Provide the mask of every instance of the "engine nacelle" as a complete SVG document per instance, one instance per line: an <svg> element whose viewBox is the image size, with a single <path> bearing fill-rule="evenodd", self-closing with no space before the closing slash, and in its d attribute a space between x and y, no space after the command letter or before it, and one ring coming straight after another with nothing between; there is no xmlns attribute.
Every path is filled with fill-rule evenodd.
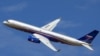
<svg viewBox="0 0 100 56"><path fill-rule="evenodd" d="M36 43L40 43L40 40L36 38L35 38L32 36L31 35L28 39L28 41Z"/></svg>

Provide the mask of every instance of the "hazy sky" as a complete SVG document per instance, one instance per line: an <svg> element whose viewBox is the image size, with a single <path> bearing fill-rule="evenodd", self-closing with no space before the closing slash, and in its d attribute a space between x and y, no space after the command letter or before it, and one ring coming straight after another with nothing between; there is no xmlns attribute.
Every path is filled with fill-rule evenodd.
<svg viewBox="0 0 100 56"><path fill-rule="evenodd" d="M91 51L83 47L71 46L65 44L57 43L52 42L52 44L57 48L62 50L59 52L54 52L50 49L41 43L40 44L34 43L30 43L32 42L27 41L27 38L32 34L25 33L11 28L7 27L1 23L4 22L2 21L9 19L13 19L28 23L36 26L40 27L50 22L51 21L56 19L60 17L62 18L60 23L58 25L54 30L56 32L66 35L71 36L75 38L79 38L90 32L95 29L100 31L100 0L0 0L0 56L100 56L100 34L98 34L98 35L95 40L94 40L92 44L93 44L94 51Z"/></svg>

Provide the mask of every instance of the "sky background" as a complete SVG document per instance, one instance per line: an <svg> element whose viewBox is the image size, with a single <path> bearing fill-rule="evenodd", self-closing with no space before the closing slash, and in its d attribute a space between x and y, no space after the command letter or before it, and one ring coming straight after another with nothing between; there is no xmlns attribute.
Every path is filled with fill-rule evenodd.
<svg viewBox="0 0 100 56"><path fill-rule="evenodd" d="M0 0L0 56L100 56L100 35L99 33L93 42L93 48L96 50L92 51L91 51L83 47L71 46L65 44L57 43L52 42L52 44L57 48L62 50L59 52L54 52L50 49L41 43L40 44L34 43L30 43L32 42L27 41L28 36L32 35L30 34L13 29L6 26L2 23L5 20L9 19L13 19L21 21L27 23L40 27L60 17L61 17L61 21L58 25L54 30L56 32L66 35L71 36L75 38L79 38L95 29L100 31L100 0Z"/></svg>

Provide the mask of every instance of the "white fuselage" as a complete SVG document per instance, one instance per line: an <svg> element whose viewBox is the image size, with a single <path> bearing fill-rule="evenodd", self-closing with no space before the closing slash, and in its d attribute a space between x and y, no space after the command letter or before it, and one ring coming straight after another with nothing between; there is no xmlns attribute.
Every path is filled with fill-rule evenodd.
<svg viewBox="0 0 100 56"><path fill-rule="evenodd" d="M31 34L35 33L45 36L47 36L57 40L62 43L71 45L80 46L84 43L87 43L82 41L81 41L71 37L60 34L55 32L44 30L38 27L27 24L25 24L25 23L14 20L7 20L9 21L4 21L3 23L10 27L23 31L30 33L33 33Z"/></svg>

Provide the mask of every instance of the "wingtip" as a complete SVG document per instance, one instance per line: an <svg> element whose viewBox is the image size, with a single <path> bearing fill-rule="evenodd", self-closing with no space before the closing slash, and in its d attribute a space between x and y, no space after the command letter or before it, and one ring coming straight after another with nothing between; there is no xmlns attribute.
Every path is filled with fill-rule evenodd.
<svg viewBox="0 0 100 56"><path fill-rule="evenodd" d="M60 52L62 50L58 49L57 52Z"/></svg>
<svg viewBox="0 0 100 56"><path fill-rule="evenodd" d="M55 20L59 21L61 20L61 17L60 16L59 18Z"/></svg>
<svg viewBox="0 0 100 56"><path fill-rule="evenodd" d="M60 20L61 20L62 17L57 18Z"/></svg>
<svg viewBox="0 0 100 56"><path fill-rule="evenodd" d="M60 52L62 50L58 49L56 50L54 51L56 52Z"/></svg>

